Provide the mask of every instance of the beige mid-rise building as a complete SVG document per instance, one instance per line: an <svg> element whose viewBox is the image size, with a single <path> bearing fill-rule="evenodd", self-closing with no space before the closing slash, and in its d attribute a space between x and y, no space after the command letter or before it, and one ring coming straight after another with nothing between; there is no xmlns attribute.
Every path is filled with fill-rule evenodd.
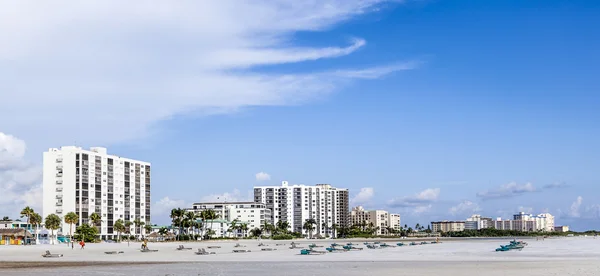
<svg viewBox="0 0 600 276"><path fill-rule="evenodd" d="M432 232L457 232L464 231L465 229L465 222L463 221L438 221L436 222L431 222L432 230Z"/></svg>
<svg viewBox="0 0 600 276"><path fill-rule="evenodd" d="M350 213L350 220L353 225L357 225L367 227L370 225L377 227L376 235L384 235L391 234L390 229L400 230L400 214L391 214L384 210L365 210L362 206L354 207Z"/></svg>

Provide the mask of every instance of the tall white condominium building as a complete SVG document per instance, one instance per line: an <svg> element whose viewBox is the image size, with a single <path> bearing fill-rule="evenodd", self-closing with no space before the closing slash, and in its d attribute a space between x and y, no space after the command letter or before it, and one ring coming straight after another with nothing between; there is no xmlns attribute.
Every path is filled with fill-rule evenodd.
<svg viewBox="0 0 600 276"><path fill-rule="evenodd" d="M375 235L382 235L391 234L390 228L394 230L400 230L400 214L390 214L386 211L382 210L365 210L362 206L354 207L350 213L350 220L352 225L368 227L371 223L374 227L378 227Z"/></svg>
<svg viewBox="0 0 600 276"><path fill-rule="evenodd" d="M266 223L271 224L271 210L267 208L265 204L261 203L251 202L206 202L202 203L194 203L190 209L186 211L192 211L198 214L205 210L214 210L218 217L219 218L213 221L209 221L207 227L215 231L214 237L224 237L229 235L227 231L232 221L237 220L240 224L247 223L249 231L250 229L259 228Z"/></svg>
<svg viewBox="0 0 600 276"><path fill-rule="evenodd" d="M112 239L118 235L113 228L114 223L119 219L126 221L133 221L138 219L148 225L151 221L150 198L150 178L151 172L150 163L129 159L107 154L106 148L94 147L88 150L73 146L66 146L59 149L53 147L43 154L43 212L44 216L54 213L63 218L68 212L75 212L79 217L78 225L91 223L88 217L93 213L100 214L102 221L98 231L101 239ZM131 226L130 233L137 235L144 235L146 230ZM65 235L69 235L70 227L63 221L63 225L59 232Z"/></svg>
<svg viewBox="0 0 600 276"><path fill-rule="evenodd" d="M285 221L289 223L291 231L307 234L307 231L302 229L305 221L312 218L316 221L315 229L312 234L324 236L333 234L333 225L341 226L349 226L349 196L348 189L335 188L328 184L318 184L314 186L300 185L289 185L287 181L283 181L281 186L260 186L254 187L254 192L255 202L266 203L266 207L271 210L273 225L280 221Z"/></svg>

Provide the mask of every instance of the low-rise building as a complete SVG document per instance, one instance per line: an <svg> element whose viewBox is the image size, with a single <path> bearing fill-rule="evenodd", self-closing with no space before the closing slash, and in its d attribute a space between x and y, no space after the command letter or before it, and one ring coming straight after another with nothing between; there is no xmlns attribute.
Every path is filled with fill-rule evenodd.
<svg viewBox="0 0 600 276"><path fill-rule="evenodd" d="M555 226L554 231L559 232L568 232L570 231L569 226Z"/></svg>
<svg viewBox="0 0 600 276"><path fill-rule="evenodd" d="M228 236L231 231L228 232L230 224L234 221L238 224L246 224L248 229L259 228L266 223L268 224L272 224L271 217L271 210L267 208L265 204L253 202L206 202L204 203L194 203L192 207L187 211L192 211L198 214L205 210L212 210L217 214L218 218L214 220L209 220L205 222L207 224L206 229L212 229L214 232L213 237L223 237Z"/></svg>
<svg viewBox="0 0 600 276"><path fill-rule="evenodd" d="M431 222L432 230L432 232L457 232L464 231L465 229L465 221L439 221L435 222Z"/></svg>

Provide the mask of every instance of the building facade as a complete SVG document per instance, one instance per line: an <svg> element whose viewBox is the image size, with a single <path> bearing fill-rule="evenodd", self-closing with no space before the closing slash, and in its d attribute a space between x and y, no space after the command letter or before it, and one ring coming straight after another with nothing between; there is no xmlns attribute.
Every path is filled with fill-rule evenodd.
<svg viewBox="0 0 600 276"><path fill-rule="evenodd" d="M361 206L353 207L350 213L350 221L351 225L360 226L367 226L372 225L377 228L376 235L384 235L391 234L389 230L390 228L399 232L400 228L400 214L390 214L386 211L382 210L366 210Z"/></svg>
<svg viewBox="0 0 600 276"><path fill-rule="evenodd" d="M334 225L341 226L349 226L349 196L348 189L335 188L328 184L318 184L314 186L300 185L289 185L288 181L283 181L281 186L258 186L254 187L254 201L265 204L267 208L271 210L271 220L274 225L281 221L286 221L290 226L290 231L299 232L305 234L309 234L303 228L304 223L310 219L314 219L316 223L313 235L319 235L323 236L332 235Z"/></svg>
<svg viewBox="0 0 600 276"><path fill-rule="evenodd" d="M431 224L432 232L436 233L439 232L457 232L464 231L465 229L465 221L439 221L435 222L431 222Z"/></svg>
<svg viewBox="0 0 600 276"><path fill-rule="evenodd" d="M523 212L513 215L513 220L504 220L501 218L497 218L493 223L493 227L500 230L530 231L546 231L548 232L555 231L555 220L554 216L548 213L544 213L537 215L528 214Z"/></svg>
<svg viewBox="0 0 600 276"><path fill-rule="evenodd" d="M83 224L91 224L89 218L92 213L98 213L102 220L101 224L98 228L101 239L114 239L118 234L113 228L114 223L120 219L133 222L138 219L147 225L151 224L150 194L151 188L151 168L150 163L107 154L106 148L94 147L88 150L73 146L67 146L59 148L52 148L43 154L43 214L44 218L51 214L56 214L61 217L63 223L59 233L69 235L71 230L69 224L64 223L64 216L70 212L75 212L79 217L78 223L73 226L73 233L76 226ZM146 233L143 227L132 226L130 230L131 235L142 236Z"/></svg>
<svg viewBox="0 0 600 276"><path fill-rule="evenodd" d="M266 204L254 202L208 202L204 203L194 203L188 211L192 211L199 214L204 210L214 210L218 217L218 219L211 221L207 221L207 227L211 229L215 232L213 237L225 237L230 235L229 227L234 220L239 224L247 224L249 229L259 228L266 223L272 224L272 215L270 209L266 208Z"/></svg>
<svg viewBox="0 0 600 276"><path fill-rule="evenodd" d="M390 227L396 231L400 231L402 227L401 226L401 218L400 214L390 214Z"/></svg>
<svg viewBox="0 0 600 276"><path fill-rule="evenodd" d="M555 226L555 227L554 231L559 232L568 232L570 231L569 226Z"/></svg>
<svg viewBox="0 0 600 276"><path fill-rule="evenodd" d="M493 218L483 217L479 214L475 214L465 220L465 230L478 230L493 227Z"/></svg>

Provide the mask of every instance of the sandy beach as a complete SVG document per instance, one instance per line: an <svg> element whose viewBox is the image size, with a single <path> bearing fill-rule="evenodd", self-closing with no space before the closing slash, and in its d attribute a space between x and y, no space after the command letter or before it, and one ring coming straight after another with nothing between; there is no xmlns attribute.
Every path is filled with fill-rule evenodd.
<svg viewBox="0 0 600 276"><path fill-rule="evenodd" d="M528 239L529 246L521 251L497 252L493 251L501 244L506 244L510 239L445 240L440 244L435 244L355 251L305 256L299 255L300 249L289 249L291 241L251 240L196 242L150 243L149 247L159 252L139 253L140 243L117 243L88 244L84 250L63 245L5 246L0 247L0 274L5 275L69 275L274 275L349 275L461 275L477 272L489 275L511 275L515 273L522 275L600 275L600 240L589 237L551 238L544 240ZM305 247L312 243L327 246L334 242L341 244L352 242L365 247L360 240L295 240L299 245ZM40 255L47 250L65 255L61 258L44 258ZM243 244L249 253L232 253L235 243ZM200 247L217 254L201 256L193 253ZM124 251L122 255L106 255L105 251ZM192 248L192 250L176 251L178 245ZM396 244L399 240L381 240L389 244ZM274 251L261 251L262 248L274 248ZM207 246L219 246L222 248L208 249ZM269 246L263 247L257 246L261 242ZM401 240L406 243L411 241Z"/></svg>

